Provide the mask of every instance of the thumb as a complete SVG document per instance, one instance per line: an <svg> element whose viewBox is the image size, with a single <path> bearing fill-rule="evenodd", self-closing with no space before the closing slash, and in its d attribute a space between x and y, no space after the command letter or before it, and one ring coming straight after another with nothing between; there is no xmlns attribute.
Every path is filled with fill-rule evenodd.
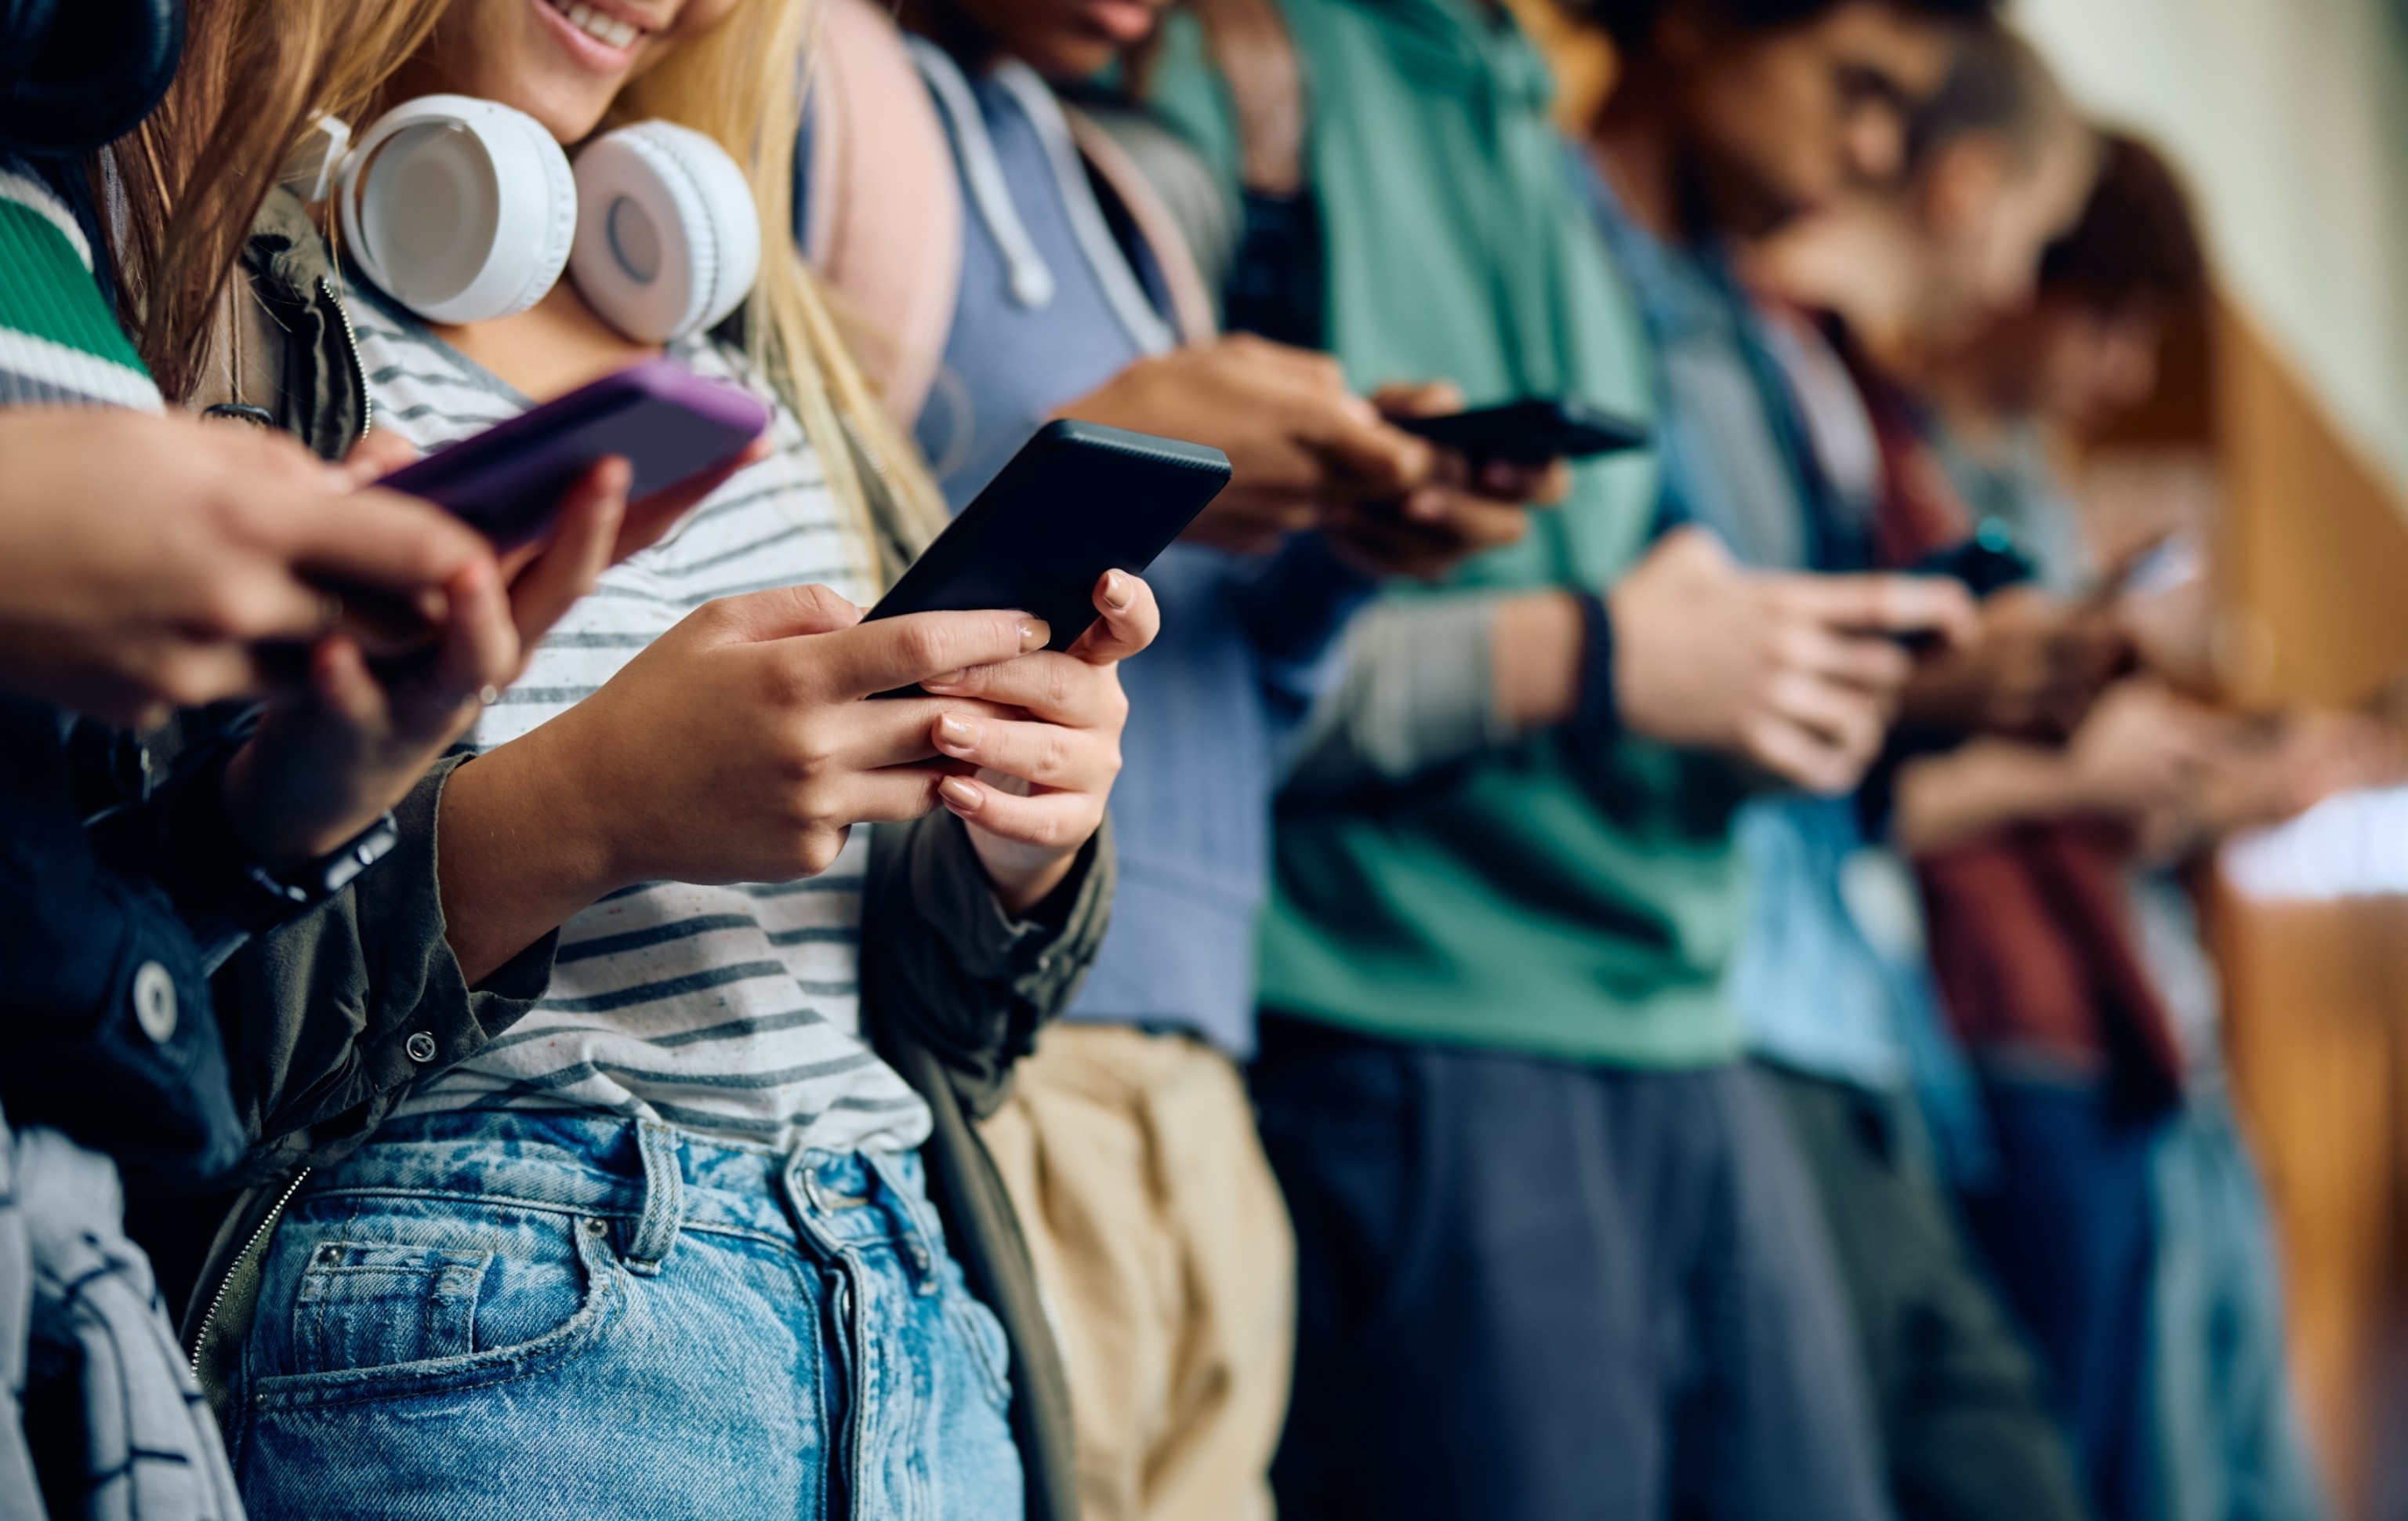
<svg viewBox="0 0 2408 1521"><path fill-rule="evenodd" d="M1370 398L1379 410L1390 416L1428 417L1447 415L1464 409L1465 403L1462 392L1451 380L1439 380L1415 382L1390 382L1379 388Z"/></svg>
<svg viewBox="0 0 2408 1521"><path fill-rule="evenodd" d="M1325 461L1327 467L1359 489L1377 496L1398 495L1426 481L1434 468L1436 452L1426 441L1379 421L1376 415L1355 415L1347 409L1332 409L1319 416L1307 415L1298 421L1297 436Z"/></svg>
<svg viewBox="0 0 2408 1521"><path fill-rule="evenodd" d="M853 627L861 622L863 610L827 586L816 584L780 587L727 597L707 604L703 611L710 616L711 625L729 642L761 642L792 637L829 633Z"/></svg>

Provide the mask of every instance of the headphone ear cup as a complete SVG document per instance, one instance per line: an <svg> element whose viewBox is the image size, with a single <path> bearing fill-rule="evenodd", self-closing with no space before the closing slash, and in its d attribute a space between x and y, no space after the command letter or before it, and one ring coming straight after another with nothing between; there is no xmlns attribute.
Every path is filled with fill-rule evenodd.
<svg viewBox="0 0 2408 1521"><path fill-rule="evenodd" d="M577 158L578 227L569 268L586 300L625 337L659 344L712 327L732 313L750 292L758 275L764 237L750 186L737 163L709 136L676 123L654 121L613 131L589 144Z"/></svg>
<svg viewBox="0 0 2408 1521"><path fill-rule="evenodd" d="M345 160L336 193L341 227L352 255L378 287L428 321L463 323L495 320L525 310L553 288L566 262L577 222L576 181L563 150L538 121L509 107L463 95L430 95L407 102L375 122Z"/></svg>
<svg viewBox="0 0 2408 1521"><path fill-rule="evenodd" d="M36 155L67 154L102 147L137 125L160 101L172 82L183 50L186 30L182 0L0 0L0 146Z"/></svg>

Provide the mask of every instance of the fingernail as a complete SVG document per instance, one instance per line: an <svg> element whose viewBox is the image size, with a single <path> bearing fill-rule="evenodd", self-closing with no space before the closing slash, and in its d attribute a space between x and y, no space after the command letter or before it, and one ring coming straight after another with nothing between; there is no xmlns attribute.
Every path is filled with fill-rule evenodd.
<svg viewBox="0 0 2408 1521"><path fill-rule="evenodd" d="M1023 653L1034 653L1046 647L1050 640L1050 629L1042 620L1027 619L1019 624L1020 649Z"/></svg>
<svg viewBox="0 0 2408 1521"><path fill-rule="evenodd" d="M1107 574L1102 599L1106 607L1114 612L1125 610L1134 601L1134 589L1132 579L1119 570L1112 570Z"/></svg>
<svg viewBox="0 0 2408 1521"><path fill-rule="evenodd" d="M939 742L949 749L967 751L978 739L978 730L975 725L958 717L948 714L940 719L939 728Z"/></svg>
<svg viewBox="0 0 2408 1521"><path fill-rule="evenodd" d="M946 778L939 785L939 791L942 799L948 806L962 811L976 811L982 804L982 796L977 786L963 778Z"/></svg>
<svg viewBox="0 0 2408 1521"><path fill-rule="evenodd" d="M920 683L923 691L932 691L958 684L967 674L966 669L955 669L925 680Z"/></svg>

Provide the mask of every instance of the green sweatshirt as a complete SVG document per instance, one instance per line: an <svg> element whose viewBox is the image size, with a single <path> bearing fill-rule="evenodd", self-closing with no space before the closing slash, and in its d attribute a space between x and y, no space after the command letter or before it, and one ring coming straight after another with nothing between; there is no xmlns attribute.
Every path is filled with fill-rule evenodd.
<svg viewBox="0 0 2408 1521"><path fill-rule="evenodd" d="M1612 1065L1682 1069L1734 1059L1741 1045L1717 987L1739 926L1741 884L1729 837L1740 784L1721 762L1635 741L1585 754L1553 731L1522 739L1391 794L1284 799L1278 823L1275 891L1260 934L1264 1005L1391 1038L1490 1047ZM1402 380L1452 379L1475 405L1524 395L1569 394L1633 416L1652 411L1654 390L1641 322L1572 189L1563 143L1547 120L1550 83L1541 60L1512 22L1465 0L1282 0L1303 70L1310 114L1307 168L1325 228L1329 344L1359 388ZM1525 543L1475 560L1440 589L1393 588L1389 597L1455 596L1553 586L1607 587L1644 551L1657 496L1654 461L1627 456L1583 467L1564 506L1538 514ZM1148 92L1235 184L1237 157L1232 108L1193 26L1182 18L1166 37Z"/></svg>

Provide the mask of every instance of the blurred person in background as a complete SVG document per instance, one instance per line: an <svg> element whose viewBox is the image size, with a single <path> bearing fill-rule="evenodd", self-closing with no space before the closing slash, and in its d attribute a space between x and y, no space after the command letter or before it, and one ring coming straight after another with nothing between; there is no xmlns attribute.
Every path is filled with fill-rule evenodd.
<svg viewBox="0 0 2408 1521"><path fill-rule="evenodd" d="M1622 80L1589 130L1597 219L1642 306L1666 381L1667 511L1711 527L1751 567L1836 571L1869 567L1875 490L1824 467L1782 363L1787 331L1742 286L1732 257L1752 243L1861 197L1945 197L1953 233L1921 310L1973 323L2026 293L2045 239L2077 214L2091 156L2087 132L2029 47L1996 25L1950 26L1875 7L1839 5L1746 26L1727 8L1668 7L1637 30L1607 6ZM1882 911L1906 881L1895 859L1867 837L1859 796L1787 793L1752 799L1736 825L1755 896L1727 991L1796 1136L1835 1250L1894 1505L1906 1517L2075 1518L2085 1514L2070 1457L2031 1356L1984 1278L1956 1220L1915 1112L1914 1074L1934 1014L1925 981L1887 951ZM1817 124L1847 146L1847 157L1810 151ZM1814 114L1795 102L1828 90L1842 108Z"/></svg>
<svg viewBox="0 0 2408 1521"><path fill-rule="evenodd" d="M1161 7L1035 0L924 0L902 7L899 29L862 0L838 0L821 35L798 211L800 237L872 340L887 406L912 427L952 509L962 509L1050 417L1078 418L1222 447L1236 467L1231 484L1148 574L1163 604L1165 637L1127 671L1126 765L1111 803L1122 873L1112 920L1090 979L1062 1022L1044 1031L981 1131L1011 1191L1062 1344L1076 1434L1077 1496L1059 1499L1087 1519L1269 1516L1268 1468L1286 1409L1295 1312L1290 1227L1259 1142L1239 1065L1255 1050L1253 930L1268 884L1271 799L1279 744L1330 679L1339 635L1387 574L1440 575L1471 551L1521 538L1530 497L1561 486L1541 465L1493 468L1485 479L1388 424L1326 356L1251 337L1215 337L1212 294L1161 191L1208 178L1191 151L1094 84L1128 50L1145 44ZM1395 387L1377 400L1398 410L1451 410L1446 388Z"/></svg>
<svg viewBox="0 0 2408 1521"><path fill-rule="evenodd" d="M1298 1225L1302 1292L1296 1404L1273 1474L1282 1507L1299 1516L1871 1516L1887 1513L1836 1283L1778 1112L1747 1069L1717 985L1741 914L1730 814L1761 777L1845 791L1871 757L1910 664L1885 630L1958 631L1971 614L1958 588L1742 569L1699 527L1656 538L1665 503L1652 462L1627 459L1577 466L1570 496L1518 546L1480 556L1434 589L1391 587L1349 634L1347 679L1309 721L1278 819L1276 897L1263 931L1264 1049L1253 1074L1268 1148ZM1292 0L1278 7L1208 7L1168 30L1147 93L1211 159L1247 216L1231 279L1231 309L1331 350L1356 383L1393 374L1444 375L1476 403L1554 394L1642 416L1659 395L1654 347L1591 222L1546 108L1543 64L1502 11L1438 0L1375 7ZM1849 180L1847 68L1809 36L1796 110L1807 198ZM1847 6L1880 65L1905 52L1899 98L1936 86L1947 55L1932 19L1952 7Z"/></svg>
<svg viewBox="0 0 2408 1521"><path fill-rule="evenodd" d="M2121 831L2121 895L2096 931L2123 940L2172 1037L2179 1092L2149 1124L2139 1184L2117 1193L2147 1235L2140 1313L2146 1354L2127 1439L2126 1478L2109 1514L2187 1521L2243 1515L2306 1521L2329 1514L2308 1461L2286 1373L2281 1287L2268 1209L2226 1093L2217 982L2185 878L2230 833L2291 815L2334 793L2379 781L2391 757L2372 721L2304 714L2246 720L2220 709L2180 652L2206 644L2205 522L2184 521L2179 501L2122 554L2140 563L2113 571L2058 461L2156 395L2167 324L2203 313L2209 277L2188 197L2170 166L2142 140L2110 133L2100 179L2079 223L2049 250L2035 303L2000 320L1935 371L1928 388L1942 459L1965 503L2033 546L2043 581L2061 595L2106 598L2131 623L2148 668L2114 688L2062 749L1997 740L1912 768L1900 782L1899 834L1910 848L1950 866L1973 843L2023 825L2071 817ZM2073 1340L2097 1327L2080 1309L2096 1216L2066 1206L2076 1158L2052 1149L2017 1156L2012 1107L2002 1118L2009 1170L2001 1195L1982 1204L2010 1290L2034 1322L2082 1408L2086 1362ZM2032 1055L2068 1065L2065 1046Z"/></svg>

